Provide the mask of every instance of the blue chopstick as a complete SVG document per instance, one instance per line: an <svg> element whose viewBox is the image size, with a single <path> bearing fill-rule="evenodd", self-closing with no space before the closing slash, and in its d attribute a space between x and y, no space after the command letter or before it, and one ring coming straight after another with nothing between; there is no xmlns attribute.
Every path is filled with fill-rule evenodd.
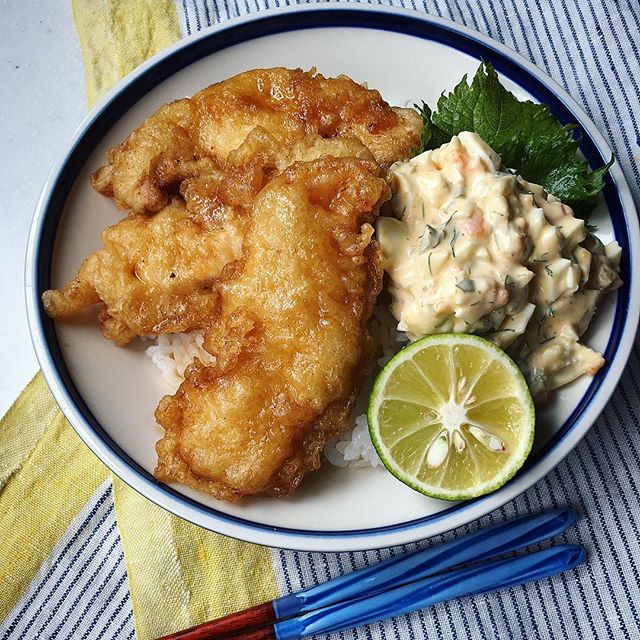
<svg viewBox="0 0 640 640"><path fill-rule="evenodd" d="M472 533L444 544L402 555L338 577L300 592L290 594L274 600L273 604L276 620L282 620L338 602L375 594L431 575L466 562L477 561L511 552L547 539L563 532L577 520L576 512L571 509L565 508L527 516L479 529Z"/></svg>
<svg viewBox="0 0 640 640"><path fill-rule="evenodd" d="M437 546L394 557L374 565L360 569L305 590L292 594L165 636L161 640L201 640L205 638L250 638L256 640L273 637L275 623L320 610L326 611L328 607L341 604L347 606L379 595L384 598L388 592L426 578L447 569L469 562L482 560L515 551L562 533L577 520L574 510L564 508L527 516L479 529L468 535Z"/></svg>
<svg viewBox="0 0 640 640"><path fill-rule="evenodd" d="M553 575L573 568L585 560L586 552L582 547L575 545L562 545L529 554L502 560L495 560L434 576L376 595L331 605L273 625L273 636L278 640L298 640L305 636L335 632L376 622L404 614L455 598L514 586Z"/></svg>

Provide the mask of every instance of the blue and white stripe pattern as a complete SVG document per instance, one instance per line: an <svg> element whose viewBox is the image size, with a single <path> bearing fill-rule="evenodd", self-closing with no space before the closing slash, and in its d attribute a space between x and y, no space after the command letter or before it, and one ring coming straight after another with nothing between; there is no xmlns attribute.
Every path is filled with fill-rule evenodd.
<svg viewBox="0 0 640 640"><path fill-rule="evenodd" d="M493 560L488 563L474 564L417 580L384 592L350 601L337 602L318 610L313 610L296 617L275 623L273 627L277 640L297 640L312 635L335 632L351 628L355 619L359 621L359 625L372 624L387 617L391 611L397 615L431 607L438 603L450 601L467 594L489 592L541 580L549 576L569 571L585 561L587 552L580 545L555 545L534 552Z"/></svg>
<svg viewBox="0 0 640 640"><path fill-rule="evenodd" d="M0 626L0 639L77 640L130 640L135 638L132 608L123 553L115 516L112 485L110 478L98 488L70 525L13 610Z"/></svg>
<svg viewBox="0 0 640 640"><path fill-rule="evenodd" d="M389 550L339 554L300 553L278 550L272 552L280 593L285 594L419 546L437 544L501 520L552 507L571 505L584 517L557 541L582 544L588 549L589 560L569 576L562 575L527 586L438 605L433 608L361 629L332 635L332 640L399 640L441 638L462 640L605 639L640 639L640 346L635 346L623 379L604 413L574 452L543 480L505 507L474 523L425 543ZM535 3L524 0L391 0L378 2L422 10L448 18L489 35L521 53L566 88L582 106L608 140L627 175L636 201L640 205L640 137L638 133L640 86L640 7L635 0L545 0ZM126 572L115 518L111 483L102 485L75 519L12 612L0 627L0 640L27 639L132 639L135 635ZM290 0L175 0L184 35L230 18L267 8L296 4Z"/></svg>

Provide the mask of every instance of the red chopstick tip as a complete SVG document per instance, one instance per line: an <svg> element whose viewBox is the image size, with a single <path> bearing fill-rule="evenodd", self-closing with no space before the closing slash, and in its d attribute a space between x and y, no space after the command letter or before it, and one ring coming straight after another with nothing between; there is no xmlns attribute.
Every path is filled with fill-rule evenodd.
<svg viewBox="0 0 640 640"><path fill-rule="evenodd" d="M171 634L163 636L157 640L207 640L229 638L233 637L234 640L244 640L245 636L248 640L270 640L275 637L272 627L267 627L263 629L272 635L265 635L247 636L241 634L250 633L258 627L269 625L275 621L276 617L272 602L267 602L244 610L232 613L220 618Z"/></svg>
<svg viewBox="0 0 640 640"><path fill-rule="evenodd" d="M273 626L270 626L257 629L229 637L228 640L277 640Z"/></svg>

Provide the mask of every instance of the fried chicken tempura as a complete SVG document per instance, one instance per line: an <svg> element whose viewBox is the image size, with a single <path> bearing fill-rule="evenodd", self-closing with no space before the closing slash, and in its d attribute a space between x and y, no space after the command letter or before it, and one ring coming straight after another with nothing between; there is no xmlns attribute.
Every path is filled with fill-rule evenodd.
<svg viewBox="0 0 640 640"><path fill-rule="evenodd" d="M262 164L235 165L228 163L217 168L209 167L206 175L184 179L180 186L182 198L177 196L154 217L133 213L115 225L106 228L102 235L104 248L92 254L83 262L75 279L67 283L63 289L44 292L42 298L45 309L50 316L57 319L68 319L96 302L104 302L99 319L104 336L122 346L135 337L207 329L217 318L219 296L215 283L222 275L224 268L241 257L245 226L254 197L263 186L265 177Z"/></svg>
<svg viewBox="0 0 640 640"><path fill-rule="evenodd" d="M411 150L419 146L422 124L420 116L412 109L391 108L381 97L378 91L367 89L345 76L326 78L313 72L276 68L249 71L210 86L194 95L165 105L141 124L121 145L108 150L108 164L97 170L92 177L93 186L104 195L113 196L120 208L149 213L160 211L168 202L182 180L209 171L213 163L224 160L241 145L256 127L260 127L282 145L289 146L310 134L326 139L346 137L360 140L371 152L378 163L387 164L409 158Z"/></svg>
<svg viewBox="0 0 640 640"><path fill-rule="evenodd" d="M382 271L372 225L381 204L391 196L381 166L408 157L419 142L422 121L414 110L390 108L378 94L344 77L327 79L312 72L271 69L251 71L211 86L189 98L165 105L108 154L108 164L92 176L94 187L131 213L103 232L104 247L87 258L75 278L59 290L46 291L42 298L46 310L54 319L70 318L93 304L102 304L99 317L103 335L122 346L137 336L204 330L203 347L214 357L206 366L196 358L176 394L162 399L155 416L166 432L157 445L159 480L181 482L228 501L251 495L288 495L308 471L318 468L324 444L348 427L349 415L374 350L366 325L381 287Z"/></svg>
<svg viewBox="0 0 640 640"><path fill-rule="evenodd" d="M205 491L220 499L235 500L250 494L287 495L295 489L306 472L318 468L323 444L348 427L348 416L372 355L372 339L365 328L381 286L382 271L371 225L379 207L391 194L375 163L351 158L327 158L293 165L271 181L257 196L244 242L242 265L236 275L220 285L221 311L218 324L207 335L205 346L217 359L213 365L205 366L197 359L186 372L186 378L175 395L163 397L155 416L166 432L157 445L158 459L156 475L162 481L177 481Z"/></svg>
<svg viewBox="0 0 640 640"><path fill-rule="evenodd" d="M65 285L64 289L48 291L43 294L43 302L48 315L58 319L65 319L100 301L105 302L98 319L104 336L122 346L136 336L189 331L209 327L217 317L218 292L214 285L227 264L241 257L243 230L245 216L231 207L220 207L219 218L204 223L204 228L196 223L182 202L174 201L153 217L133 214L103 232L104 248L90 255L83 263L76 278Z"/></svg>
<svg viewBox="0 0 640 640"><path fill-rule="evenodd" d="M218 313L217 284L226 266L240 259L245 228L255 196L268 180L295 161L309 161L325 155L353 157L373 160L370 152L356 139L322 139L316 136L308 136L287 148L281 146L264 130L256 128L241 147L230 154L226 163L208 167L203 176L185 178L180 185L181 198L177 196L155 216L134 213L104 231L102 237L105 247L89 256L81 266L78 275L61 290L50 290L42 295L47 314L56 319L70 318L93 304L104 302L99 319L104 336L123 346L136 336L190 331L200 329L208 330L216 321Z"/></svg>

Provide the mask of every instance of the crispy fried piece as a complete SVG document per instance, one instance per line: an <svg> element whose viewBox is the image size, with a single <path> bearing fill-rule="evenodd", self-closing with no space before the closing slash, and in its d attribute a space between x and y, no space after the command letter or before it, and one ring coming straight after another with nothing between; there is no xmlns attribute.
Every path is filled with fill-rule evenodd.
<svg viewBox="0 0 640 640"><path fill-rule="evenodd" d="M293 143L281 143L263 127L258 126L251 131L240 147L229 154L227 161L235 165L256 165L262 167L267 176L272 177L296 162L308 162L325 156L338 157L351 157L366 160L375 161L373 156L369 150L361 141L354 137L345 137L325 139L315 134L310 134Z"/></svg>
<svg viewBox="0 0 640 640"><path fill-rule="evenodd" d="M280 143L289 145L311 133L326 138L345 137L358 139L366 145L379 163L386 164L408 158L412 149L418 146L422 124L419 115L412 109L390 108L377 91L367 89L345 76L326 78L313 72L276 68L248 71L208 87L193 96L165 105L147 119L121 144L107 152L108 164L97 170L92 177L94 187L105 195L114 196L119 207L141 212L157 212L165 206L183 178L203 174L215 161L224 160L239 147L256 127L261 127Z"/></svg>
<svg viewBox="0 0 640 640"><path fill-rule="evenodd" d="M226 265L241 257L246 216L240 207L222 206L202 214L197 221L189 213L184 203L175 200L154 217L132 214L104 231L102 237L105 247L89 256L81 266L77 277L66 285L62 291L54 290L43 293L43 302L48 315L58 319L68 318L100 300L105 303L99 317L103 335L122 346L135 336L188 331L207 327L213 323L217 315L219 295L214 285Z"/></svg>
<svg viewBox="0 0 640 640"><path fill-rule="evenodd" d="M164 105L152 116L146 119L140 127L132 132L123 143L110 149L107 154L108 164L97 170L91 178L94 188L105 195L114 197L118 207L139 212L149 211L157 212L169 203L168 187L179 180L172 175L180 164L196 159L196 147L189 131L198 120L195 106L190 99L182 99ZM174 171L169 171L167 165L171 165Z"/></svg>
<svg viewBox="0 0 640 640"><path fill-rule="evenodd" d="M215 284L227 266L241 258L244 231L253 199L266 180L262 165L255 163L244 165L227 163L204 168L204 177L189 177L181 181L181 197L176 197L155 216L133 213L118 223L105 229L102 235L104 248L90 255L81 266L75 279L67 283L63 289L46 291L42 296L45 310L54 319L68 319L101 300L104 304L99 319L103 335L122 346L137 336L205 329L214 323L218 313L219 294Z"/></svg>
<svg viewBox="0 0 640 640"><path fill-rule="evenodd" d="M348 427L348 416L372 355L372 340L365 326L381 287L382 270L371 224L381 203L389 198L389 190L374 163L353 159L326 158L294 165L270 182L257 196L244 245L244 265L236 277L221 284L222 311L219 323L207 335L205 346L216 358L214 365L205 366L197 360L187 371L186 378L175 395L163 397L155 416L166 432L157 445L158 459L156 476L163 481L177 481L208 492L227 501L254 494L284 495L293 492L306 472L318 468L324 443Z"/></svg>
<svg viewBox="0 0 640 640"><path fill-rule="evenodd" d="M218 301L217 282L222 276L224 269L240 258L245 228L254 197L271 177L297 160L311 160L327 154L372 159L370 152L356 139L323 139L310 135L288 148L281 147L264 129L256 128L241 147L230 155L226 163L204 169L205 175L182 179L180 190L184 203L177 197L154 217L134 213L103 232L104 248L88 257L81 267L77 276L62 289L43 293L43 303L50 316L57 319L69 318L101 301L106 305L98 315L103 335L122 346L137 336L208 329L216 322Z"/></svg>

